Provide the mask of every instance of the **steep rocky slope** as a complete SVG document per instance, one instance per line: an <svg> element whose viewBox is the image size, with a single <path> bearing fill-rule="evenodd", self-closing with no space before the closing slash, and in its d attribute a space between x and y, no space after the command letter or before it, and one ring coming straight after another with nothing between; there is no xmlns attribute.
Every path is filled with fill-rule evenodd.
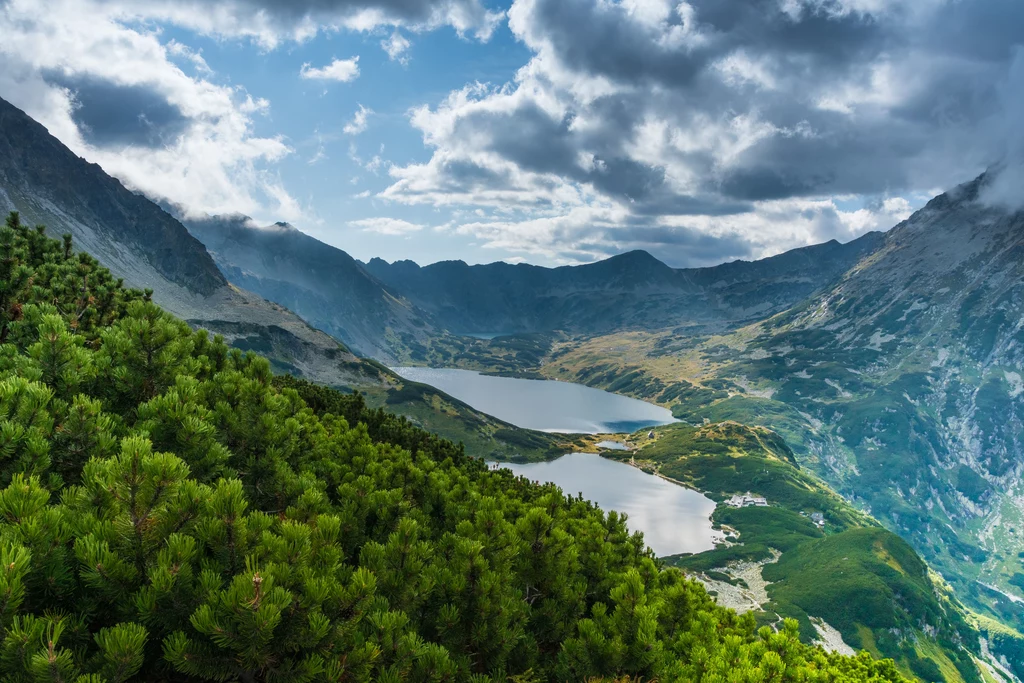
<svg viewBox="0 0 1024 683"><path fill-rule="evenodd" d="M937 198L889 233L883 247L859 263L833 288L760 326L741 357L730 359L718 373L744 377L773 391L772 398L799 408L836 435L835 448L823 452L822 464L858 491L867 503L926 545L953 558L984 555L991 535L958 534L959 540L930 528L940 520L960 529L970 529L972 521L1000 513L1006 494L1019 487L1024 469L1024 379L1024 212L1011 213L986 206L982 200L986 175Z"/></svg>
<svg viewBox="0 0 1024 683"><path fill-rule="evenodd" d="M848 497L904 537L935 566L970 606L1019 630L1024 629L1024 212L987 206L984 199L987 174L938 197L887 234L883 242L832 285L782 314L722 336L685 337L668 330L634 335L613 335L564 344L544 360L543 373L612 389L669 405L677 416L693 423L727 419L770 427L785 435L801 459ZM1024 672L1024 647L1016 640L1018 651L1003 653L1019 676Z"/></svg>
<svg viewBox="0 0 1024 683"><path fill-rule="evenodd" d="M67 231L72 234L77 247L110 264L111 270L135 287L175 290L175 295L185 298L206 297L226 286L227 282L199 241L189 235L179 223L148 200L130 192L117 180L104 173L100 167L76 156L42 126L15 107L0 98L0 205L0 209L17 209L27 218L47 225L55 232Z"/></svg>
<svg viewBox="0 0 1024 683"><path fill-rule="evenodd" d="M426 315L407 300L391 291L345 252L317 240L282 222L261 228L246 216L217 216L204 219L183 219L184 224L209 250L223 273L234 283L291 309L316 328L326 331L363 355L387 360L408 359L408 350L428 337L440 334Z"/></svg>
<svg viewBox="0 0 1024 683"><path fill-rule="evenodd" d="M152 289L155 302L197 326L202 326L244 346L258 346L280 367L331 385L371 384L386 385L391 381L376 368L368 366L330 336L311 327L287 309L229 284L201 242L190 235L181 223L145 197L132 192L97 166L75 155L41 125L0 98L0 211L17 210L25 223L46 225L52 236L71 233L75 247L93 255L130 286Z"/></svg>
<svg viewBox="0 0 1024 683"><path fill-rule="evenodd" d="M822 465L881 516L957 575L981 580L963 588L993 603L1007 603L982 585L989 584L1024 597L1011 582L1023 572L1024 531L1024 403L1024 213L987 207L983 201L987 175L938 197L890 233L883 248L859 264L832 289L788 313L766 322L746 351L747 358L733 360L723 372L752 378L776 392L773 397L811 416L819 433L831 436L821 451Z"/></svg>

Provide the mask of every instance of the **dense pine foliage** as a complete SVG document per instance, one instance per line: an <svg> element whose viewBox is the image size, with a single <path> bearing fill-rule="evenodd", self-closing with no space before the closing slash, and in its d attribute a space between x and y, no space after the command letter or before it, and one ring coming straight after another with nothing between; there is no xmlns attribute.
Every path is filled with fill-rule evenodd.
<svg viewBox="0 0 1024 683"><path fill-rule="evenodd" d="M621 517L466 457L462 448L333 390L272 376L267 360L229 347L162 312L143 292L124 288L91 258L20 224L12 214L0 237L0 682L242 681L575 681L620 678L669 681L901 681L891 662L831 655L799 643L795 622L757 629L753 619L717 607L700 586L673 569L661 569Z"/></svg>

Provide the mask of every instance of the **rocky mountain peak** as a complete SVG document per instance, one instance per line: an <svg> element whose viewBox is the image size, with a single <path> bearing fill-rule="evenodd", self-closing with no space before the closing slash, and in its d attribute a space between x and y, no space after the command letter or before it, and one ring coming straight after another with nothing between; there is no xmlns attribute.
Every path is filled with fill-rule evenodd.
<svg viewBox="0 0 1024 683"><path fill-rule="evenodd" d="M149 200L128 190L120 181L108 175L98 166L78 157L23 111L0 98L0 209L21 211L26 222L45 224L55 235L70 231L77 246L95 256L130 285L158 288L162 277L192 293L206 296L225 286L227 282L201 243L190 235L184 226Z"/></svg>

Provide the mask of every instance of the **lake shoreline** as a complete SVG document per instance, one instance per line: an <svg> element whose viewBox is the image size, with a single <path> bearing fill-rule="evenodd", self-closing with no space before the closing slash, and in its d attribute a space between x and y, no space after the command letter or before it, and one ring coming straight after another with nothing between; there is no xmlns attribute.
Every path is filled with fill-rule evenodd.
<svg viewBox="0 0 1024 683"><path fill-rule="evenodd" d="M689 553L700 553L717 548L725 532L715 527L712 517L718 503L702 492L664 477L648 478L647 472L624 461L605 457L595 453L568 453L553 460L533 463L514 463L487 461L490 467L501 467L530 480L555 484L567 495L580 494L606 511L615 511L626 515L628 528L643 533L646 545L659 557Z"/></svg>
<svg viewBox="0 0 1024 683"><path fill-rule="evenodd" d="M521 428L560 434L617 435L676 422L669 409L644 401L562 380L512 377L457 368L430 368L414 366L399 366L390 369L404 379L431 386L486 414Z"/></svg>

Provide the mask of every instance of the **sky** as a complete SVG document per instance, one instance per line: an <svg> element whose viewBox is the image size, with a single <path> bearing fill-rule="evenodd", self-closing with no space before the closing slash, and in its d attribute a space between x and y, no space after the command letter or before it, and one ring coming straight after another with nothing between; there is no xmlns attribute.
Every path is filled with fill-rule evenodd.
<svg viewBox="0 0 1024 683"><path fill-rule="evenodd" d="M0 0L0 95L38 120L71 149L133 188L195 216L242 213L261 226L282 220L359 258L528 262L546 265L589 262L634 249L645 249L672 266L699 266L769 256L789 249L891 228L934 195L991 168L1001 171L990 201L1018 209L1024 198L1024 2L1018 0L314 0Z"/></svg>

